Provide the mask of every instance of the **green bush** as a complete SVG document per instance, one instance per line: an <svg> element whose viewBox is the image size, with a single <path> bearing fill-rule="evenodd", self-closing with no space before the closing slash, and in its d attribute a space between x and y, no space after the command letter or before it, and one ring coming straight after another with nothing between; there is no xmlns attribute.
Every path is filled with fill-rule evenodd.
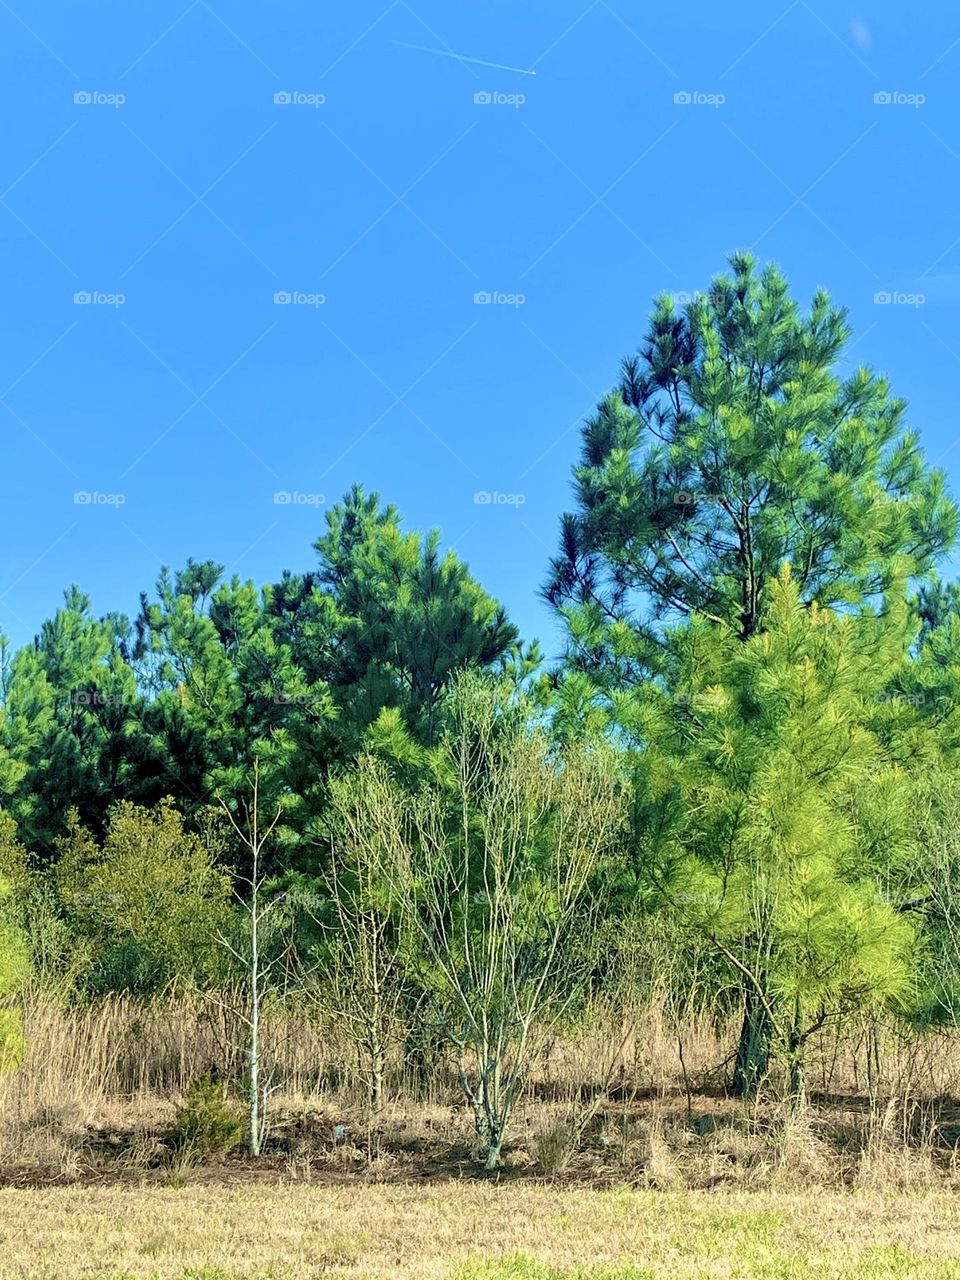
<svg viewBox="0 0 960 1280"><path fill-rule="evenodd" d="M244 1131L243 1121L239 1107L227 1097L223 1086L209 1074L199 1078L189 1089L184 1103L177 1114L174 1136L176 1146L189 1151L200 1159L209 1159L228 1154L240 1144Z"/></svg>
<svg viewBox="0 0 960 1280"><path fill-rule="evenodd" d="M53 872L61 912L73 937L83 941L87 967L78 984L94 996L122 991L146 997L172 985L214 984L225 960L221 937L234 926L230 877L218 858L223 848L213 828L191 833L169 799L149 809L121 801L111 809L106 833L100 842L81 825L75 811L70 814L68 835L59 844L60 858Z"/></svg>

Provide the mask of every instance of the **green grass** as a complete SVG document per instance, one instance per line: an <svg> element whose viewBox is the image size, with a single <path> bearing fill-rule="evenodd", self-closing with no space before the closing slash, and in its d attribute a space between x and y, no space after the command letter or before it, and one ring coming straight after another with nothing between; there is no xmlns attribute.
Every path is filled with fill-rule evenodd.
<svg viewBox="0 0 960 1280"><path fill-rule="evenodd" d="M699 1231L688 1253L703 1254L703 1280L714 1274L729 1274L739 1280L960 1280L960 1260L926 1259L896 1244L869 1250L853 1261L833 1253L812 1255L767 1248L764 1242L771 1228L770 1215L756 1215L756 1222L745 1215L718 1215L715 1232ZM462 1265L453 1272L450 1280L667 1280L672 1271L668 1265L638 1265L627 1260L619 1264L594 1267L585 1264L567 1268L550 1267L523 1253L501 1260L477 1259ZM721 1223L722 1217L732 1220L725 1228ZM729 1262L734 1268L728 1273L725 1264ZM720 1267L711 1267L711 1262L721 1263Z"/></svg>
<svg viewBox="0 0 960 1280"><path fill-rule="evenodd" d="M728 1234L721 1252L705 1249L700 1276L707 1280L716 1275L730 1276L731 1280L960 1280L960 1260L924 1258L898 1245L879 1247L850 1260L834 1254L805 1255L781 1251L750 1248L750 1241L763 1234L765 1227L744 1223L745 1229ZM629 1262L601 1266L579 1265L569 1268L551 1267L524 1253L501 1259L474 1259L450 1271L449 1280L670 1280L672 1270L666 1259L652 1266ZM202 1267L183 1270L174 1280L240 1280L240 1273L215 1267ZM90 1276L89 1280L143 1280L132 1273L104 1273ZM282 1280L284 1271L266 1267L254 1280ZM712 1242L710 1237L700 1236L693 1244L697 1253ZM251 1280L249 1273L245 1273L242 1280ZM161 1280L159 1272L150 1280Z"/></svg>

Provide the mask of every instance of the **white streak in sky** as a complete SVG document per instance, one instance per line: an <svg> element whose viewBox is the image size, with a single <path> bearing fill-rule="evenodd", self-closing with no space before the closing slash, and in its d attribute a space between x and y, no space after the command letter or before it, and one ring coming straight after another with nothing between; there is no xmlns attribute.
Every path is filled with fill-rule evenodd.
<svg viewBox="0 0 960 1280"><path fill-rule="evenodd" d="M524 75L535 76L537 71L530 69L522 69L479 59L460 55L450 51L432 48L401 42L396 42L403 47L419 51L452 58L460 62L478 65Z"/></svg>

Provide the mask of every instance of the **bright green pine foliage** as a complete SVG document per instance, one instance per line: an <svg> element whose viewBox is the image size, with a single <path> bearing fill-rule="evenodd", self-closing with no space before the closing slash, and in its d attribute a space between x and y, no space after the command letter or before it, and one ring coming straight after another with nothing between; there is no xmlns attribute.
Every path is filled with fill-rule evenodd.
<svg viewBox="0 0 960 1280"><path fill-rule="evenodd" d="M767 921L769 887L786 872L777 859L792 847L783 825L792 811L799 835L810 834L807 861L814 868L815 832L834 821L817 758L822 745L815 734L794 730L796 760L777 747L766 775L757 762L774 748L769 707L792 705L783 690L758 702L765 714L736 718L766 687L735 656L767 627L773 589L787 565L796 608L832 610L851 619L897 616L955 541L959 518L940 473L928 467L905 420L905 404L869 369L842 369L849 330L845 313L818 290L807 313L794 301L780 272L740 253L707 293L679 312L670 297L659 298L640 354L624 362L620 384L584 426L581 457L574 473L577 508L563 519L560 553L553 562L545 594L567 622L567 661L547 691L558 732L565 736L605 730L643 757L636 804L636 844L663 846L689 780L658 790L654 762L663 723L649 712L655 689L677 697L684 654L694 649L726 700L713 712L703 706L666 753L696 772L709 760L732 788L724 804L713 794L695 843L702 849L687 875L726 850L738 869L740 890L724 900L747 902ZM823 857L858 863L880 892L901 884L906 860L880 866L891 842L871 839L883 825L869 816L881 805L903 808L896 789L864 763L852 788L858 753L868 743L909 772L956 751L960 627L946 620L950 608L921 600L939 623L920 642L906 621L875 640L883 650L857 668L865 683L849 692L863 704L858 718L868 736L855 738L829 777L847 776L845 818ZM855 987L854 978L805 959L801 912L790 980L786 930L781 933L777 964L765 957L767 926L743 936L762 951L740 970L745 1017L733 1083L746 1092L762 1072L775 1029L750 972L758 966L781 994L837 1013L823 982ZM827 680L826 652L801 669ZM794 1037L821 1014L797 1010ZM642 856L635 887L650 889ZM865 832L851 853L850 828ZM709 924L723 948L720 920ZM815 875L828 899L835 889ZM702 891L686 885L688 904Z"/></svg>
<svg viewBox="0 0 960 1280"><path fill-rule="evenodd" d="M16 828L10 816L0 812L0 1071L19 1065L24 1047L22 1017L14 999L22 990L30 977L32 967L28 941L21 926L21 900L29 880L25 851L16 838Z"/></svg>
<svg viewBox="0 0 960 1280"><path fill-rule="evenodd" d="M754 634L745 642L714 624L700 619L674 632L666 675L668 692L649 690L649 744L641 758L643 781L662 823L649 838L650 869L664 900L699 937L707 937L757 1003L772 1049L787 1061L801 1090L803 1045L812 1031L849 1013L908 1004L913 997L916 921L881 892L890 868L905 865L911 845L906 821L913 792L910 775L893 757L876 725L881 696L901 663L911 624L906 604L883 615L850 616L803 602L800 586L787 569L769 584ZM903 716L913 719L913 707L904 703Z"/></svg>

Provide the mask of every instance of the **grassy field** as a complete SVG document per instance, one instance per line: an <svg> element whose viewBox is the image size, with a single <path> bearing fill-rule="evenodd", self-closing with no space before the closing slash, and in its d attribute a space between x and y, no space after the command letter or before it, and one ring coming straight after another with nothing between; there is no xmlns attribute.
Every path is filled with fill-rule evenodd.
<svg viewBox="0 0 960 1280"><path fill-rule="evenodd" d="M438 1075L428 1097L391 1096L373 1126L331 1038L308 1023L282 1026L279 1074L290 1090L273 1097L268 1147L258 1161L238 1151L203 1158L172 1143L176 1115L192 1082L219 1057L218 1028L189 1006L142 1006L124 999L66 1011L48 1001L28 1009L27 1055L20 1069L0 1076L0 1280L387 1280L935 1280L960 1277L960 1040L944 1039L922 1053L890 1042L876 1098L865 1095L857 1045L825 1047L810 1078L820 1088L800 1120L774 1099L744 1105L715 1087L686 1093L674 1043L656 1022L645 1028L624 1085L599 1107L572 1147L568 1143L584 1101L579 1088L603 1049L591 1041L553 1045L517 1111L500 1181L477 1178L469 1117L455 1084ZM710 1081L729 1048L709 1027L686 1028L684 1064L691 1081Z"/></svg>
<svg viewBox="0 0 960 1280"><path fill-rule="evenodd" d="M852 1280L960 1278L960 1200L946 1193L888 1196L878 1194L613 1191L486 1185L464 1181L428 1186L333 1187L300 1185L248 1186L188 1185L177 1189L88 1187L0 1191L0 1280L309 1280L329 1276L437 1280L695 1280L718 1277L745 1280Z"/></svg>

